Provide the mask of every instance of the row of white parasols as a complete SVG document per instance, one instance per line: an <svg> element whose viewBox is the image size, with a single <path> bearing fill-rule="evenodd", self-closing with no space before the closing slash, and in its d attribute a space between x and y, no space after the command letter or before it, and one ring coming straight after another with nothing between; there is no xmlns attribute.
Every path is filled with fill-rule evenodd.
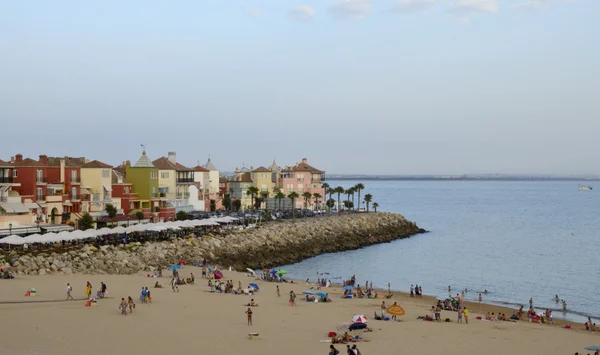
<svg viewBox="0 0 600 355"><path fill-rule="evenodd" d="M17 235L11 235L4 238L0 239L0 244L17 245L39 243L52 243L66 241L83 240L95 238L99 236L139 232L158 232L168 230L177 230L185 228L193 228L205 226L218 226L224 224L229 224L237 221L237 218L227 216L225 217L196 220L189 220L158 223L142 224L138 224L127 227L103 228L98 230L92 229L84 231L78 230L66 232L39 234L34 234L23 238Z"/></svg>

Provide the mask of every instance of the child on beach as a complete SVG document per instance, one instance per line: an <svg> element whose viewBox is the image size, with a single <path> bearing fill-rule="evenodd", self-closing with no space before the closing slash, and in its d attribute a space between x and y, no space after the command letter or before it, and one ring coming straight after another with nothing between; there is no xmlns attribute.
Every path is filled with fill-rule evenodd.
<svg viewBox="0 0 600 355"><path fill-rule="evenodd" d="M469 312L466 306L465 308L464 306L463 313L465 321L465 324L468 324L468 320Z"/></svg>
<svg viewBox="0 0 600 355"><path fill-rule="evenodd" d="M124 298L122 298L121 302L119 307L121 311L121 315L127 315L126 308L127 310L127 304Z"/></svg>
<svg viewBox="0 0 600 355"><path fill-rule="evenodd" d="M461 308L459 308L458 313L458 318L457 322L461 324L462 324L463 313L463 309Z"/></svg>
<svg viewBox="0 0 600 355"><path fill-rule="evenodd" d="M72 288L68 282L67 287L67 300L74 300L74 299L71 294L72 290Z"/></svg>

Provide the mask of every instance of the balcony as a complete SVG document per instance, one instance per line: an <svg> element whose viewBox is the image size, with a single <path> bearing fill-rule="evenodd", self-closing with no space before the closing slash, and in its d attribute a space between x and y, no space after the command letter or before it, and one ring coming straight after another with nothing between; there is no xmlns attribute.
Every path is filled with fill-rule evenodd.
<svg viewBox="0 0 600 355"><path fill-rule="evenodd" d="M177 184L189 184L194 183L194 179L192 178L177 178L176 180Z"/></svg>
<svg viewBox="0 0 600 355"><path fill-rule="evenodd" d="M81 200L81 195L71 195L71 200Z"/></svg>
<svg viewBox="0 0 600 355"><path fill-rule="evenodd" d="M81 183L81 178L79 177L71 177L70 182L73 184L77 184Z"/></svg>
<svg viewBox="0 0 600 355"><path fill-rule="evenodd" d="M45 195L37 195L36 197L36 201L45 201L47 198L47 196Z"/></svg>
<svg viewBox="0 0 600 355"><path fill-rule="evenodd" d="M13 183L13 178L11 177L0 177L0 183Z"/></svg>
<svg viewBox="0 0 600 355"><path fill-rule="evenodd" d="M106 194L105 196L104 194L103 201L108 202L109 202L113 199L112 198L110 194Z"/></svg>
<svg viewBox="0 0 600 355"><path fill-rule="evenodd" d="M176 195L176 198L179 199L188 199L190 197L190 193L188 192L184 193L180 193Z"/></svg>
<svg viewBox="0 0 600 355"><path fill-rule="evenodd" d="M151 198L158 198L159 196L159 194L157 193L151 193Z"/></svg>
<svg viewBox="0 0 600 355"><path fill-rule="evenodd" d="M36 183L39 184L46 184L47 182L47 178L45 177L38 177L40 176L36 177Z"/></svg>

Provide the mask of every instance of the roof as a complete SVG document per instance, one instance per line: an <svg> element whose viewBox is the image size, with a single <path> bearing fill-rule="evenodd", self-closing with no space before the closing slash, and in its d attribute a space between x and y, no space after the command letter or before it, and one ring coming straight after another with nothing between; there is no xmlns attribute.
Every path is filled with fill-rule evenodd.
<svg viewBox="0 0 600 355"><path fill-rule="evenodd" d="M0 159L0 166L11 166L12 164L13 163L6 162Z"/></svg>
<svg viewBox="0 0 600 355"><path fill-rule="evenodd" d="M251 173L247 172L242 174L241 175L239 181L242 182L252 182Z"/></svg>
<svg viewBox="0 0 600 355"><path fill-rule="evenodd" d="M204 167L200 165L197 166L192 169L197 172L210 172L210 170L209 170Z"/></svg>
<svg viewBox="0 0 600 355"><path fill-rule="evenodd" d="M218 170L213 164L211 161L211 159L209 158L205 166L205 168L209 170L210 171L216 171Z"/></svg>
<svg viewBox="0 0 600 355"><path fill-rule="evenodd" d="M127 174L126 173L126 165L123 164L113 168L113 172L116 171L117 171L123 175Z"/></svg>
<svg viewBox="0 0 600 355"><path fill-rule="evenodd" d="M48 165L46 164L30 158L26 158L18 162L15 162L14 165L16 167L44 167Z"/></svg>
<svg viewBox="0 0 600 355"><path fill-rule="evenodd" d="M310 172L316 174L321 174L325 172L313 167L307 163L302 162L300 163L299 163L295 166L289 167L285 169L284 170L284 171L303 172Z"/></svg>
<svg viewBox="0 0 600 355"><path fill-rule="evenodd" d="M228 181L226 178L220 177L219 180L220 183L227 183Z"/></svg>
<svg viewBox="0 0 600 355"><path fill-rule="evenodd" d="M164 170L171 170L186 171L190 171L193 170L180 164L178 163L173 164L169 159L163 156L153 161L152 164L159 169Z"/></svg>
<svg viewBox="0 0 600 355"><path fill-rule="evenodd" d="M65 161L65 166L68 167L80 167L86 163L86 161L84 157L77 158L71 157L47 157L49 166L60 166L60 161L63 160Z"/></svg>
<svg viewBox="0 0 600 355"><path fill-rule="evenodd" d="M82 168L104 168L106 169L111 168L113 167L109 165L104 163L97 160L93 160L83 165Z"/></svg>
<svg viewBox="0 0 600 355"><path fill-rule="evenodd" d="M156 168L147 156L145 150L133 167L134 168Z"/></svg>
<svg viewBox="0 0 600 355"><path fill-rule="evenodd" d="M112 184L115 184L126 183L125 180L125 174L122 172L116 169L113 169L112 171L111 180Z"/></svg>
<svg viewBox="0 0 600 355"><path fill-rule="evenodd" d="M253 172L270 172L272 171L262 166L261 166L253 170L251 171Z"/></svg>

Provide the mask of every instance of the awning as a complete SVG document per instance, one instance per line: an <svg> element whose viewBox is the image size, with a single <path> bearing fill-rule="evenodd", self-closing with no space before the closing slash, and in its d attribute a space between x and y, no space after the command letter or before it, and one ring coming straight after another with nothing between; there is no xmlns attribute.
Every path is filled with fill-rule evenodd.
<svg viewBox="0 0 600 355"><path fill-rule="evenodd" d="M79 187L82 189L91 189L91 187L89 186L84 186L86 185Z"/></svg>
<svg viewBox="0 0 600 355"><path fill-rule="evenodd" d="M46 202L40 202L36 203L41 207L44 208L48 207L47 206Z"/></svg>
<svg viewBox="0 0 600 355"><path fill-rule="evenodd" d="M56 190L64 190L64 184L60 184L53 183L49 184L48 184L47 188L53 189Z"/></svg>
<svg viewBox="0 0 600 355"><path fill-rule="evenodd" d="M46 232L54 232L67 231L71 231L75 229L71 226L67 225L48 225L46 226L40 226L40 228Z"/></svg>
<svg viewBox="0 0 600 355"><path fill-rule="evenodd" d="M112 192L111 186L103 185L104 190L108 192Z"/></svg>
<svg viewBox="0 0 600 355"><path fill-rule="evenodd" d="M0 208L4 209L7 213L29 213L30 211L31 210L22 203L0 203Z"/></svg>
<svg viewBox="0 0 600 355"><path fill-rule="evenodd" d="M72 206L72 203L71 202L63 202L63 206L70 206L68 207Z"/></svg>
<svg viewBox="0 0 600 355"><path fill-rule="evenodd" d="M40 229L35 226L14 226L11 228L0 228L0 236L5 236L13 234L22 235L26 234L39 233Z"/></svg>
<svg viewBox="0 0 600 355"><path fill-rule="evenodd" d="M28 208L31 209L40 209L41 207L36 203L31 202L22 203Z"/></svg>

